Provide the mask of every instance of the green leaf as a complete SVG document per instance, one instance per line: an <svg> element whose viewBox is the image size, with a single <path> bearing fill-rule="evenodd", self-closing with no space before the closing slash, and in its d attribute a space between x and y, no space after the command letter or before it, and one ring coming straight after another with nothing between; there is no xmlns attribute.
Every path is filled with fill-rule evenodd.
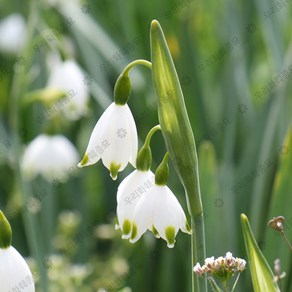
<svg viewBox="0 0 292 292"><path fill-rule="evenodd" d="M198 168L197 156L195 142L184 101L184 99L180 84L172 58L165 39L163 31L159 23L154 19L151 24L151 29L150 33L151 39L151 56L153 80L155 89L158 97L158 111L159 121L166 145L171 158L182 183L186 190L187 194L189 212L195 216L202 214L201 205L201 201L199 185Z"/></svg>
<svg viewBox="0 0 292 292"><path fill-rule="evenodd" d="M292 128L291 126L283 143L283 146L279 154L279 162L274 182L268 219L279 216L284 216L285 219L284 224L284 232L291 242L292 236L292 225L291 204L287 203L291 201L292 179L291 181L292 159ZM283 237L274 230L266 227L266 235L263 243L263 247L267 256L267 261L271 264L278 257L281 261L281 265L282 271L286 271L287 275L291 275L292 271L292 254ZM292 283L284 280L282 285L290 285L290 287L284 287L283 291L291 291Z"/></svg>
<svg viewBox="0 0 292 292"><path fill-rule="evenodd" d="M248 257L248 261L250 268L254 291L257 292L269 291L270 292L276 291L280 291L277 285L273 279L273 274L264 256L258 246L254 237L247 217L245 214L241 214L241 220L246 250Z"/></svg>

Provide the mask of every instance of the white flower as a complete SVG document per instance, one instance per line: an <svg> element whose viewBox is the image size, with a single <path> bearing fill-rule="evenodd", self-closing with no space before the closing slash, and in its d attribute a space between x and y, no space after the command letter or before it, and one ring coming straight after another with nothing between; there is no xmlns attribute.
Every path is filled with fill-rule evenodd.
<svg viewBox="0 0 292 292"><path fill-rule="evenodd" d="M235 258L233 257L231 252L227 252L224 258L221 256L215 259L214 256L205 259L205 264L201 267L199 263L196 264L193 269L194 272L199 275L203 275L204 273L208 273L209 275L213 276L223 282L230 279L234 274L238 272L242 272L245 268L246 264L246 260L239 258Z"/></svg>
<svg viewBox="0 0 292 292"><path fill-rule="evenodd" d="M75 166L79 158L78 154L75 148L71 142L65 137L61 135L49 136L50 135L41 134L32 141L27 147L24 153L22 163L22 167L24 174L30 179L40 174L49 181L57 180L63 182L67 179L73 166Z"/></svg>
<svg viewBox="0 0 292 292"><path fill-rule="evenodd" d="M47 88L57 90L64 91L65 94L64 101L61 108L67 118L71 120L75 120L79 118L87 112L87 104L89 97L89 90L85 83L85 76L78 65L72 60L67 60L67 61L60 63L54 67L48 79Z"/></svg>
<svg viewBox="0 0 292 292"><path fill-rule="evenodd" d="M13 291L34 292L35 290L33 278L29 268L22 256L18 252L14 247L10 246L9 248L3 249L0 248L0 291L4 292Z"/></svg>
<svg viewBox="0 0 292 292"><path fill-rule="evenodd" d="M205 271L201 266L200 263L198 263L194 266L193 270L196 274L201 275L202 275L206 272Z"/></svg>
<svg viewBox="0 0 292 292"><path fill-rule="evenodd" d="M134 119L130 110L127 104L123 105L118 105L113 102L104 112L96 124L91 135L83 160L77 165L81 167L94 164L101 158L103 163L109 170L113 179L116 179L118 171L122 171L127 166L128 162L135 166L136 162L137 150L138 144L137 131Z"/></svg>
<svg viewBox="0 0 292 292"><path fill-rule="evenodd" d="M118 188L117 197L117 212L118 224L116 225L116 229L121 228L123 234L122 238L126 239L130 238L131 232L132 223L134 212L135 207L141 198L143 196L147 195L153 186L154 174L150 171L143 171L135 170L122 181Z"/></svg>
<svg viewBox="0 0 292 292"><path fill-rule="evenodd" d="M0 26L0 40L1 38L0 46L0 50L7 53L11 53L15 54L19 53L22 49L24 45L26 37L26 26L24 18L19 14L14 13L10 15L6 18L1 21Z"/></svg>
<svg viewBox="0 0 292 292"><path fill-rule="evenodd" d="M167 246L170 248L174 247L175 238L180 228L182 231L190 234L191 232L187 222L185 214L176 197L166 185L161 186L154 184L150 191L148 192L138 201L134 211L130 242L135 243L148 228L158 237L159 236L167 241Z"/></svg>
<svg viewBox="0 0 292 292"><path fill-rule="evenodd" d="M212 257L208 258L205 259L205 264L206 268L210 269L214 267L215 263L215 259L213 255Z"/></svg>
<svg viewBox="0 0 292 292"><path fill-rule="evenodd" d="M3 292L16 291L33 292L35 291L33 278L28 266L21 255L11 246L12 234L11 226L2 211L0 209L0 291Z"/></svg>
<svg viewBox="0 0 292 292"><path fill-rule="evenodd" d="M238 271L242 272L245 268L246 264L246 261L245 260L240 258L236 258L235 263L236 268L237 266Z"/></svg>

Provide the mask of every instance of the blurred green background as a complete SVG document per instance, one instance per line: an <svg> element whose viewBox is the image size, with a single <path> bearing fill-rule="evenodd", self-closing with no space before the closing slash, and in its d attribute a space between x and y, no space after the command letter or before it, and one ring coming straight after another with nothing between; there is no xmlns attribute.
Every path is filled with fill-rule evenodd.
<svg viewBox="0 0 292 292"><path fill-rule="evenodd" d="M81 157L85 151L91 131L103 111L112 101L114 83L125 66L136 58L150 59L149 28L152 19L157 19L164 30L180 79L198 150L202 196L205 213L207 256L220 256L229 251L241 258L246 258L239 214L244 213L248 216L257 241L272 268L275 259L279 258L286 275L281 284L282 291L292 291L292 256L283 238L267 227L267 220L282 214L286 218L285 233L292 240L291 184L292 162L292 93L291 89L292 66L291 17L292 1L277 2L265 0L248 1L200 1L186 0L154 1L88 0L79 2L66 0L18 1L0 2L0 14L1 20L13 13L20 13L27 23L28 37L26 45L18 54L0 52L0 174L0 208L9 219L13 229L13 246L27 258L37 281L37 291L122 291L126 292L173 291L191 291L190 236L178 233L175 249L168 249L164 241L156 239L148 232L134 245L122 240L120 232L114 230L116 211L116 190L122 179L134 169L129 165L118 177L118 181L112 181L106 168L99 162L93 166L74 170L68 181L62 184L50 183L39 177L31 181L25 181L19 168L20 159L25 145L49 128L69 138L76 147ZM51 52L57 52L65 59L74 58L86 74L86 84L90 90L89 113L77 121L69 121L59 116L37 124L33 119L49 105L39 102L27 103L24 96L29 92L44 88L49 75L45 60ZM155 108L156 98L149 70L135 67L131 73L133 87L129 105L136 121L141 145L151 127L159 123ZM183 189L170 162L169 185L187 213ZM161 134L152 138L153 171L165 153ZM252 291L248 264L247 269L240 278L237 291ZM51 32L55 35L54 39L46 39Z"/></svg>

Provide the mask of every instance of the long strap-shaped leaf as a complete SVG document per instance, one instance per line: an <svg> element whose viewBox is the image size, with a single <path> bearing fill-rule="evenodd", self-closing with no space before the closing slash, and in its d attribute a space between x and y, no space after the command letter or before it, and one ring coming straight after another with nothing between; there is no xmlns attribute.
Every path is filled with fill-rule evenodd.
<svg viewBox="0 0 292 292"><path fill-rule="evenodd" d="M248 260L249 265L254 289L255 292L274 292L280 291L277 285L273 279L273 274L264 256L259 248L255 239L252 232L247 216L245 214L241 214L241 219L242 227Z"/></svg>
<svg viewBox="0 0 292 292"><path fill-rule="evenodd" d="M195 141L185 105L182 91L173 61L170 53L160 24L154 19L151 24L151 29L150 33L151 41L151 56L153 80L155 89L158 97L158 114L162 132L167 148L175 167L177 173L185 189L189 212L192 218L192 262L193 266L198 262L203 262L205 258L205 238L203 209L201 199L197 155ZM206 291L207 283L205 278L200 278L193 272L193 291L199 292Z"/></svg>

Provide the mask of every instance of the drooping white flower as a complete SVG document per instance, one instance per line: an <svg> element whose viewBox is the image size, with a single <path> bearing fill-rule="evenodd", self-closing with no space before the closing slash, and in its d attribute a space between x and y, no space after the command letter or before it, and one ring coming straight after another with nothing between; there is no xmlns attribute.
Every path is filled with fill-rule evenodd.
<svg viewBox="0 0 292 292"><path fill-rule="evenodd" d="M156 237L160 237L167 241L167 246L170 248L174 247L175 238L180 228L183 232L191 234L191 231L182 208L177 199L170 189L165 185L160 185L154 184L150 191L143 196L137 203L134 211L130 242L135 243L143 234L147 229L151 229Z"/></svg>
<svg viewBox="0 0 292 292"><path fill-rule="evenodd" d="M64 91L65 94L64 101L61 108L67 118L71 120L75 120L86 114L87 110L87 105L89 97L89 91L88 87L85 83L85 76L80 68L76 62L72 60L68 60L55 65L50 74L47 84L47 88L51 89L56 90Z"/></svg>
<svg viewBox="0 0 292 292"><path fill-rule="evenodd" d="M118 172L123 170L127 166L128 162L135 166L137 153L138 144L137 131L134 119L130 110L127 104L119 105L113 102L104 112L96 124L91 135L85 154L82 161L77 165L80 167L91 165L95 163L101 159L103 163L110 171L112 178L116 179Z"/></svg>
<svg viewBox="0 0 292 292"><path fill-rule="evenodd" d="M26 37L26 24L24 18L19 14L15 13L10 15L1 21L0 26L0 50L7 53L17 54L21 51L24 45Z"/></svg>
<svg viewBox="0 0 292 292"><path fill-rule="evenodd" d="M41 134L34 139L27 147L24 153L22 163L22 167L24 174L27 178L31 179L39 174L43 176L46 179L51 182L57 180L62 182L66 180L70 174L72 167L75 166L79 158L78 154L75 148L71 142L65 137L61 135L50 136L45 134Z"/></svg>
<svg viewBox="0 0 292 292"><path fill-rule="evenodd" d="M131 232L132 222L135 208L140 199L144 196L147 195L153 186L154 173L149 170L145 171L135 170L122 181L118 188L117 195L117 213L118 223L115 227L121 229L123 234L122 238L126 239L130 238Z"/></svg>
<svg viewBox="0 0 292 292"><path fill-rule="evenodd" d="M14 247L11 246L12 232L11 227L4 214L0 210L0 291L3 292L16 291L31 292L35 291L34 281L30 270L27 264L23 258Z"/></svg>
<svg viewBox="0 0 292 292"><path fill-rule="evenodd" d="M0 249L0 291L13 291L34 292L35 290L34 283L32 275L28 266L23 258L14 247L10 246L9 248L5 249Z"/></svg>

